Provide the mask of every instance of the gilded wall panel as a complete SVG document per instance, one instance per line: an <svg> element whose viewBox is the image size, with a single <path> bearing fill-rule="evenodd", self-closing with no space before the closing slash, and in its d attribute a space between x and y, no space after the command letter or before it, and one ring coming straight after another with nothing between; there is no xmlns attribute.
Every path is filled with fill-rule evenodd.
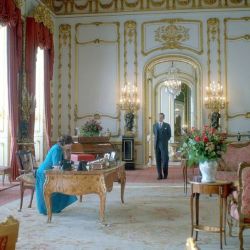
<svg viewBox="0 0 250 250"><path fill-rule="evenodd" d="M224 40L225 56L224 54L225 62L225 80L227 87L227 97L228 105L226 111L228 122L228 126L232 133L232 128L236 128L240 131L245 131L249 130L250 124L250 110L249 91L245 90L250 88L250 81L249 83L250 75L249 67L250 61L249 55L250 47L250 17L242 17L238 18L224 18Z"/></svg>
<svg viewBox="0 0 250 250"><path fill-rule="evenodd" d="M221 83L221 53L220 32L220 23L218 18L211 18L207 20L207 56L208 82L209 83L212 81L217 81Z"/></svg>
<svg viewBox="0 0 250 250"><path fill-rule="evenodd" d="M164 20L152 21L148 21L143 23L141 27L141 46L142 54L146 56L147 55L158 50L170 50L174 49L181 50L187 50L199 54L203 54L203 39L202 22L197 20L173 19L162 19Z"/></svg>
<svg viewBox="0 0 250 250"><path fill-rule="evenodd" d="M74 110L75 126L78 127L91 118L100 119L104 133L108 128L111 132L111 136L116 137L120 135L120 111L117 105L119 101L120 79L120 37L119 28L120 26L118 22L96 22L94 23L79 23L75 25L75 105Z"/></svg>
<svg viewBox="0 0 250 250"><path fill-rule="evenodd" d="M72 89L71 64L71 26L68 24L61 24L59 27L59 43L58 50L59 48L58 61L58 108L57 106L58 112L58 136L66 132L71 134L71 122L72 106L71 101L72 103L72 97L71 93ZM62 120L67 122L66 128L62 128ZM67 86L67 90L63 92L63 86ZM65 101L65 100L67 100L67 105ZM64 111L67 110L67 112Z"/></svg>

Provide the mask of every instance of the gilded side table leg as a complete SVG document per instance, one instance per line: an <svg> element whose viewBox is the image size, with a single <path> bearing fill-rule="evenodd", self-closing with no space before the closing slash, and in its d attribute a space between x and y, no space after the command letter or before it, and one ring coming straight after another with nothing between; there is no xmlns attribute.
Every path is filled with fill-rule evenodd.
<svg viewBox="0 0 250 250"><path fill-rule="evenodd" d="M224 212L223 210L224 214L224 243L226 246L226 228L227 214L227 198L225 198L227 197L223 198L223 204Z"/></svg>
<svg viewBox="0 0 250 250"><path fill-rule="evenodd" d="M220 195L219 201L220 199L220 249L221 249L223 248L222 243L222 239L223 231L222 233L223 229L223 199Z"/></svg>
<svg viewBox="0 0 250 250"><path fill-rule="evenodd" d="M195 205L196 219L196 226L199 226L199 195L201 194L197 193L195 195ZM197 242L198 236L198 231L196 231L196 236L195 238Z"/></svg>
<svg viewBox="0 0 250 250"><path fill-rule="evenodd" d="M124 195L126 180L126 176L125 169L121 174L120 180L121 184L120 182L121 186L121 202L124 203Z"/></svg>
<svg viewBox="0 0 250 250"><path fill-rule="evenodd" d="M193 237L193 228L194 230L193 216L194 212L193 214L193 203L194 195L195 194L191 193L190 202L191 216L191 237Z"/></svg>

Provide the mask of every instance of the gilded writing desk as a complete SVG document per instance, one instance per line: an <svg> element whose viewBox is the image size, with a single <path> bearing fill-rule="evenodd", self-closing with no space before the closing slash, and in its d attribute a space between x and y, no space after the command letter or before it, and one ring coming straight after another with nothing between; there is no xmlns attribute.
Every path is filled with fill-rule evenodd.
<svg viewBox="0 0 250 250"><path fill-rule="evenodd" d="M106 193L112 191L114 181L118 181L121 185L121 200L124 204L124 194L126 179L126 174L124 164L117 165L119 166L111 167L106 169L86 171L73 171L51 170L46 171L46 178L44 186L44 194L45 202L48 214L48 222L51 222L52 215L51 198L52 193L57 192L69 195L80 195L91 194L96 193L100 198L100 207L99 212L100 220L104 221L105 208L106 198Z"/></svg>
<svg viewBox="0 0 250 250"><path fill-rule="evenodd" d="M190 200L191 212L191 237L193 237L193 232L196 231L196 239L197 241L199 231L204 231L218 233L220 234L220 247L222 250L222 239L224 233L224 240L226 245L226 223L227 201L227 197L231 192L233 183L228 181L219 181L219 180L213 183L204 183L192 181L190 182L191 186L191 196ZM200 194L209 194L207 195L217 194L219 197L219 227L211 226L201 225L199 221L199 198ZM195 199L195 223L194 220L194 197Z"/></svg>

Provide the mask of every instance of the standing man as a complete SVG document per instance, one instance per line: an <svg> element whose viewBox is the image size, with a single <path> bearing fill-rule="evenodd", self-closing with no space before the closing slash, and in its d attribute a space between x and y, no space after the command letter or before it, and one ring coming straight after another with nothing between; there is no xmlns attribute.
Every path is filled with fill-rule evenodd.
<svg viewBox="0 0 250 250"><path fill-rule="evenodd" d="M167 179L168 175L168 163L169 159L168 152L168 141L170 140L171 136L171 128L169 124L164 122L163 122L165 117L164 113L160 113L159 116L159 122L155 123L153 126L153 132L155 137L154 142L155 153L157 168L158 176L158 180L163 179L161 178Z"/></svg>

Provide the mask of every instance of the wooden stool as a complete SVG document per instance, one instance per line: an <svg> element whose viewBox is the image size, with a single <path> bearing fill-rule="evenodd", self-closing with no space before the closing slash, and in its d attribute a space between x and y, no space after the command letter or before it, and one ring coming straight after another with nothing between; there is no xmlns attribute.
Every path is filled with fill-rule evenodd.
<svg viewBox="0 0 250 250"><path fill-rule="evenodd" d="M2 175L2 185L4 185L5 177L6 173L8 176L10 184L11 182L11 168L9 167L0 166L0 175Z"/></svg>

